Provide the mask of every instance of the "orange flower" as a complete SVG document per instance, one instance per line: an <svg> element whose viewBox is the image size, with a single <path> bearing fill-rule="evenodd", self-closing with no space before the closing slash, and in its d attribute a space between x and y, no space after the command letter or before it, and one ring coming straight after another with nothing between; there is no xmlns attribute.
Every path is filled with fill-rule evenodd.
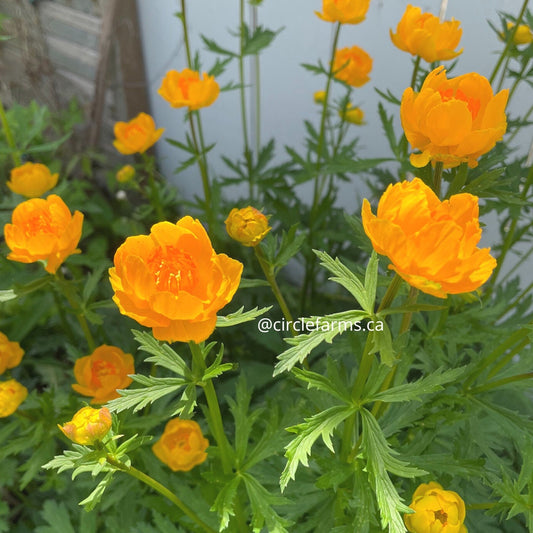
<svg viewBox="0 0 533 533"><path fill-rule="evenodd" d="M195 466L205 461L207 457L207 453L205 451L209 445L208 440L204 438L200 427L194 420L183 420L178 418L174 418L167 423L163 434L160 439L152 447L153 452L157 458L167 465L174 471L189 471Z"/></svg>
<svg viewBox="0 0 533 533"><path fill-rule="evenodd" d="M453 59L462 53L462 49L458 51L454 51L459 44L462 34L462 30L459 26L461 22L454 20L441 22L439 18L429 13L422 13L421 8L408 5L404 14L397 27L395 35L390 29L390 36L393 43L399 49L419 56L429 63Z"/></svg>
<svg viewBox="0 0 533 533"><path fill-rule="evenodd" d="M323 0L323 13L315 12L320 19L329 22L338 22L344 24L358 24L364 20L370 4L370 0Z"/></svg>
<svg viewBox="0 0 533 533"><path fill-rule="evenodd" d="M245 246L252 247L257 246L271 229L268 223L268 218L262 213L253 207L249 206L241 209L233 208L229 214L225 222L227 232L232 239L236 240Z"/></svg>
<svg viewBox="0 0 533 533"><path fill-rule="evenodd" d="M133 380L127 376L134 373L134 363L132 355L124 353L119 347L103 345L94 350L91 355L79 358L75 363L74 370L74 375L78 383L71 386L77 392L86 396L92 396L91 404L102 404L119 396L116 389L123 389L129 386Z"/></svg>
<svg viewBox="0 0 533 533"><path fill-rule="evenodd" d="M113 143L114 147L122 154L127 155L138 153L143 153L155 144L164 131L164 127L156 130L154 119L148 114L141 112L139 115L128 122L117 122L114 126L114 134L116 138Z"/></svg>
<svg viewBox="0 0 533 533"><path fill-rule="evenodd" d="M189 110L197 110L204 107L210 106L218 97L220 89L218 84L213 77L204 72L201 79L199 73L187 68L180 72L173 70L167 72L158 92L173 108L185 107L189 107Z"/></svg>
<svg viewBox="0 0 533 533"><path fill-rule="evenodd" d="M67 257L80 252L77 248L81 235L83 220L83 214L77 211L72 215L68 208L60 197L56 195L51 195L44 199L31 199L21 203L14 210L12 216L12 224L5 224L4 231L6 243L11 250L8 259L24 263L32 263L38 261L46 261L45 271L54 274Z"/></svg>
<svg viewBox="0 0 533 533"><path fill-rule="evenodd" d="M11 170L10 175L10 181L7 182L7 186L15 193L30 198L39 197L49 190L56 186L58 179L58 172L52 175L48 167L43 164L28 162Z"/></svg>
<svg viewBox="0 0 533 533"><path fill-rule="evenodd" d="M414 533L467 533L467 528L463 523L465 519L466 512L464 502L460 496L455 492L443 489L441 485L435 482L431 482L428 484L422 484L418 487L413 495L413 500L409 507L413 509L416 513L404 515L404 522L409 532Z"/></svg>
<svg viewBox="0 0 533 533"><path fill-rule="evenodd" d="M401 119L405 134L412 147L421 151L421 154L411 154L410 161L416 167L423 167L430 161L442 161L446 167L454 167L465 161L471 167L475 167L480 156L492 149L505 133L507 125L505 111L508 95L507 88L494 95L490 84L486 78L476 73L471 73L447 80L445 68L441 66L429 73L419 93L415 93L411 88L407 88L403 94L400 111Z"/></svg>
<svg viewBox="0 0 533 533"><path fill-rule="evenodd" d="M216 254L205 230L199 221L187 216L175 223L161 222L152 226L150 235L130 236L118 249L114 258L115 267L109 270L111 284L115 292L113 299L119 308L121 313L131 317L144 326L151 327L156 339L169 341L200 342L208 338L215 328L217 311L230 302L239 284L243 265L223 254Z"/></svg>
<svg viewBox="0 0 533 533"><path fill-rule="evenodd" d="M442 298L449 294L465 293L477 289L489 278L497 262L490 254L490 248L476 248L481 236L478 217L478 197L464 193L451 196L449 200L440 201L433 191L418 178L389 186L379 201L377 216L373 215L369 202L365 199L363 203L362 218L365 231L377 253L387 256L392 264L388 267L394 270L408 283L424 292Z"/></svg>
<svg viewBox="0 0 533 533"><path fill-rule="evenodd" d="M72 441L77 444L84 445L92 445L97 441L102 440L111 428L112 422L111 414L107 408L95 409L87 406L82 408L76 413L71 421L61 426L58 423L58 428Z"/></svg>
<svg viewBox="0 0 533 533"><path fill-rule="evenodd" d="M18 342L9 341L8 337L4 334L0 332L0 374L2 374L8 369L14 368L19 365L24 354L24 350L20 346Z"/></svg>
<svg viewBox="0 0 533 533"><path fill-rule="evenodd" d="M348 103L345 109L340 109L339 114L340 118L348 122L356 125L360 125L364 124L364 112L358 107L353 107L351 103Z"/></svg>
<svg viewBox="0 0 533 533"><path fill-rule="evenodd" d="M0 382L0 418L9 416L15 412L22 402L26 399L28 392L26 388L15 380L11 378L11 380Z"/></svg>
<svg viewBox="0 0 533 533"><path fill-rule="evenodd" d="M336 51L333 63L333 71L336 78L354 87L360 87L370 80L369 74L372 68L372 58L362 49L354 45L353 47L340 49Z"/></svg>

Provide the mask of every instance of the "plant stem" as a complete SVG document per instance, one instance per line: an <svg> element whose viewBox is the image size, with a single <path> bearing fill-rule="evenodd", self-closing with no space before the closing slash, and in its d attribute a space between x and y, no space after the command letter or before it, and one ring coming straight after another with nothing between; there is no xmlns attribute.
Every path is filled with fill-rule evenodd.
<svg viewBox="0 0 533 533"><path fill-rule="evenodd" d="M528 373L512 376L488 383L484 385L470 389L469 394L477 394L481 392L485 392L492 389L511 383L524 380L533 378L533 371Z"/></svg>
<svg viewBox="0 0 533 533"><path fill-rule="evenodd" d="M523 17L527 7L529 0L524 0L524 1L519 14L517 18L516 23L508 37L505 48L499 58L489 79L491 85L494 81L500 68L510 49L513 44L513 40L519 25Z"/></svg>
<svg viewBox="0 0 533 533"><path fill-rule="evenodd" d="M416 92L416 86L417 76L420 64L421 58L418 54L415 59L413 71L411 79L411 83L410 85L414 92L415 90Z"/></svg>
<svg viewBox="0 0 533 533"><path fill-rule="evenodd" d="M8 122L6 112L1 99L0 100L0 121L4 130L5 135L7 143L11 149L11 157L15 168L21 165L21 160L20 155L17 149L12 132Z"/></svg>
<svg viewBox="0 0 533 533"><path fill-rule="evenodd" d="M519 84L522 79L523 75L526 71L529 66L529 60L525 61L519 74L517 78L511 88L509 92L508 100L507 102L507 106L508 106L511 99Z"/></svg>
<svg viewBox="0 0 533 533"><path fill-rule="evenodd" d="M260 83L261 79L260 72L260 58L258 53L254 55L255 90L255 131L256 157L259 157L261 142L261 130L260 126L261 122L261 98ZM252 25L254 32L257 27L257 6L252 6Z"/></svg>
<svg viewBox="0 0 533 533"><path fill-rule="evenodd" d="M196 523L204 531L210 533L215 533L215 530L209 526L192 510L185 504L171 491L159 482L154 479L143 472L131 466L129 466L119 461L109 454L107 454L106 459L107 463L117 469L139 480L171 501L175 505L188 517Z"/></svg>
<svg viewBox="0 0 533 533"><path fill-rule="evenodd" d="M339 22L335 28L330 57L330 65L326 85L320 125L319 135L317 143L316 172L314 183L313 201L310 212L309 235L309 247L312 251L315 237L315 218L316 212L320 205L320 193L321 189L320 184L320 172L322 157L323 146L325 137L326 122L328 111L328 103L331 83L333 76L333 64L339 36L341 27ZM316 262L316 256L313 252L306 264L306 270L302 288L301 301L301 313L305 314L306 303L308 295L308 292L313 293Z"/></svg>
<svg viewBox="0 0 533 533"><path fill-rule="evenodd" d="M224 431L221 413L217 396L211 378L198 384L204 389L204 391L210 415L211 429L217 443L220 453L223 470L225 474L230 474L232 470L232 459L233 453ZM206 366L202 349L199 345L191 341L189 344L195 366L202 377L205 372Z"/></svg>
<svg viewBox="0 0 533 533"><path fill-rule="evenodd" d="M142 156L143 162L147 173L148 179L148 185L150 190L150 194L149 198L156 212L156 216L158 221L164 221L164 215L161 203L161 199L159 193L155 180L155 158L143 152Z"/></svg>
<svg viewBox="0 0 533 533"><path fill-rule="evenodd" d="M494 502L486 502L488 503L484 503L472 504L466 505L466 509L467 511L472 510L487 510L492 508L496 506L498 504Z"/></svg>
<svg viewBox="0 0 533 533"><path fill-rule="evenodd" d="M378 309L378 313L383 310L388 308L391 304L395 297L400 287L403 280L400 276L396 273L388 287L386 292L382 300Z"/></svg>
<svg viewBox="0 0 533 533"><path fill-rule="evenodd" d="M186 52L186 56L188 68L192 70L193 65L192 64L192 59L190 47L190 42L188 34L188 26L187 21L185 0L181 0L181 17L183 29L184 37L184 41Z"/></svg>
<svg viewBox="0 0 533 533"><path fill-rule="evenodd" d="M438 161L435 165L433 179L433 189L436 195L440 198L443 169L444 164L442 161Z"/></svg>
<svg viewBox="0 0 533 533"><path fill-rule="evenodd" d="M260 265L275 297L279 305L285 319L288 322L292 336L298 335L293 326L294 320L283 295L278 285L275 277L274 270L268 261L259 245L254 247L254 251Z"/></svg>

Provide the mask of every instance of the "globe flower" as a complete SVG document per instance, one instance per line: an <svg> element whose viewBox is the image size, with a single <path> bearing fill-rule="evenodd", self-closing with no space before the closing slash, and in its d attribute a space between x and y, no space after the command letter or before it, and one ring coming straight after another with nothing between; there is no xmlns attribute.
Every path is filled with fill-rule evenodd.
<svg viewBox="0 0 533 533"><path fill-rule="evenodd" d="M81 236L83 220L83 214L77 210L73 215L60 197L56 195L50 195L45 199L34 198L21 203L13 211L11 224L6 224L4 228L4 234L7 246L12 250L7 259L24 263L32 263L38 261L46 261L45 271L54 274L67 257L80 252L77 246Z"/></svg>
<svg viewBox="0 0 533 533"><path fill-rule="evenodd" d="M530 27L525 24L520 24L516 30L513 39L513 43L516 45L530 44L533 40L533 33L530 28ZM513 22L507 22L507 30L512 31L515 25Z"/></svg>
<svg viewBox="0 0 533 533"><path fill-rule="evenodd" d="M442 298L449 294L465 293L477 289L489 278L497 262L490 254L490 248L476 248L481 236L478 217L478 197L465 193L451 196L449 200L440 201L433 191L417 177L410 182L406 181L389 186L380 199L376 216L372 213L368 200L363 200L362 217L364 229L376 252L389 258L392 264L388 267L395 271L408 283L426 293Z"/></svg>
<svg viewBox="0 0 533 533"><path fill-rule="evenodd" d="M318 17L327 22L336 22L344 24L357 24L363 21L369 8L370 0L323 0L322 13L315 12Z"/></svg>
<svg viewBox="0 0 533 533"><path fill-rule="evenodd" d="M257 246L271 229L268 223L268 218L262 213L253 207L249 206L241 209L233 208L229 214L225 222L227 232L232 239L236 240L245 246L250 247Z"/></svg>
<svg viewBox="0 0 533 533"><path fill-rule="evenodd" d="M52 174L47 166L39 163L28 162L11 170L10 175L10 179L6 185L15 193L30 198L39 197L57 185L58 177L58 173Z"/></svg>
<svg viewBox="0 0 533 533"><path fill-rule="evenodd" d="M141 112L139 115L128 122L117 122L114 126L114 134L116 139L113 142L114 147L122 154L127 155L138 153L143 153L155 144L164 131L164 127L156 130L154 119L148 114Z"/></svg>
<svg viewBox="0 0 533 533"><path fill-rule="evenodd" d="M320 91L316 91L314 94L314 102L318 104L323 104L325 100L326 94L326 92L322 90Z"/></svg>
<svg viewBox="0 0 533 533"><path fill-rule="evenodd" d="M204 107L210 106L218 97L220 89L218 84L213 77L204 72L201 79L199 73L187 68L180 72L171 69L165 76L158 92L173 108L187 107L191 110L197 110Z"/></svg>
<svg viewBox="0 0 533 533"><path fill-rule="evenodd" d="M15 412L23 401L26 399L28 392L26 388L15 380L11 379L0 383L0 419L9 416Z"/></svg>
<svg viewBox="0 0 533 533"><path fill-rule="evenodd" d="M124 353L119 347L103 345L94 350L93 354L77 359L74 368L74 375L77 382L71 386L75 391L85 396L93 397L90 404L102 404L119 396L117 389L123 389L129 386L133 380L128 375L135 373L133 355Z"/></svg>
<svg viewBox="0 0 533 533"><path fill-rule="evenodd" d="M20 346L18 342L9 341L8 337L4 334L0 332L0 375L4 373L8 369L14 368L19 365L24 354L24 350Z"/></svg>
<svg viewBox="0 0 533 533"><path fill-rule="evenodd" d="M129 182L130 181L134 178L135 174L135 168L131 165L125 165L119 169L116 174L116 178L118 182L123 183Z"/></svg>
<svg viewBox="0 0 533 533"><path fill-rule="evenodd" d="M85 445L92 445L97 441L102 440L109 431L112 424L112 419L111 414L107 408L95 409L88 406L82 408L76 413L71 421L66 423L62 426L58 424L58 428L62 431L64 435L76 444Z"/></svg>
<svg viewBox="0 0 533 533"><path fill-rule="evenodd" d="M345 109L339 109L339 115L341 119L348 122L356 125L360 125L364 124L364 112L358 107L354 107L349 102Z"/></svg>
<svg viewBox="0 0 533 533"><path fill-rule="evenodd" d="M413 148L420 150L421 154L410 154L411 165L422 167L431 162L441 161L447 167L454 167L465 161L471 167L477 166L479 157L492 149L505 133L507 125L505 110L508 97L508 89L503 90L494 96L489 80L476 73L470 73L451 79L446 79L446 72L442 66L430 72L425 80L419 93L415 93L410 87L404 91L400 109L402 125L407 139Z"/></svg>
<svg viewBox="0 0 533 533"><path fill-rule="evenodd" d="M404 522L409 532L414 533L467 533L467 528L463 523L465 519L465 506L464 502L459 495L455 492L443 489L441 485L435 482L431 482L427 484L422 484L418 487L413 495L413 500L409 507L416 512L404 515Z"/></svg>
<svg viewBox="0 0 533 533"><path fill-rule="evenodd" d="M111 284L115 292L113 299L122 313L151 328L155 337L160 340L186 342L191 341L200 342L208 338L215 328L217 311L230 302L239 285L243 264L224 255L215 253L205 230L199 221L187 216L175 223L163 222L153 225L150 234L130 237L118 248L114 258L114 267L109 270Z"/></svg>
<svg viewBox="0 0 533 533"><path fill-rule="evenodd" d="M459 26L461 22L454 20L441 22L439 18L429 13L422 13L421 8L408 5L404 14L398 25L395 34L390 29L390 36L393 43L396 47L415 56L419 56L429 63L453 59L462 53L462 49L455 52L462 35L462 30Z"/></svg>
<svg viewBox="0 0 533 533"><path fill-rule="evenodd" d="M178 418L174 418L167 423L163 434L159 440L151 447L156 457L168 466L174 471L189 471L195 466L205 461L207 457L207 453L205 451L209 445L208 440L204 438L200 427L194 420L183 420Z"/></svg>
<svg viewBox="0 0 533 533"><path fill-rule="evenodd" d="M369 74L372 68L372 58L362 49L354 45L353 47L340 49L336 50L333 63L333 71L335 77L351 86L358 87L362 86L370 80Z"/></svg>

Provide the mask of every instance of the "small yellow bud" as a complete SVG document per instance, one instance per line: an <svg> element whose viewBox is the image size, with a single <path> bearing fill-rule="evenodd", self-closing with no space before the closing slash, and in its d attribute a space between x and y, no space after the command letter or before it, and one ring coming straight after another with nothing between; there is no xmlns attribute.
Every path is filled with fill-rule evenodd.
<svg viewBox="0 0 533 533"><path fill-rule="evenodd" d="M271 229L268 223L268 218L262 213L253 207L249 206L241 209L236 208L232 209L225 222L227 232L230 237L244 245L244 246L253 247L257 246Z"/></svg>
<svg viewBox="0 0 533 533"><path fill-rule="evenodd" d="M135 170L133 166L131 165L126 165L117 171L116 176L117 181L121 183L125 183L131 181L135 175Z"/></svg>
<svg viewBox="0 0 533 533"><path fill-rule="evenodd" d="M339 110L339 116L344 120L348 122L356 125L360 125L364 124L364 112L358 107L352 107L352 103L348 103L345 109Z"/></svg>
<svg viewBox="0 0 533 533"><path fill-rule="evenodd" d="M322 90L314 93L314 102L318 104L323 104L325 100L326 94L326 92Z"/></svg>
<svg viewBox="0 0 533 533"><path fill-rule="evenodd" d="M73 419L62 426L58 425L59 429L71 440L76 443L82 445L91 445L100 440L109 432L112 422L111 414L107 408L95 409L88 406L82 408L74 415Z"/></svg>
<svg viewBox="0 0 533 533"><path fill-rule="evenodd" d="M513 39L514 45L530 44L533 40L533 34L530 28L525 24L520 24L517 29ZM508 31L512 31L515 25L514 23L508 21L507 26Z"/></svg>
<svg viewBox="0 0 533 533"><path fill-rule="evenodd" d="M7 417L14 413L22 402L26 399L28 392L26 388L15 380L13 379L4 382L0 382L0 418Z"/></svg>

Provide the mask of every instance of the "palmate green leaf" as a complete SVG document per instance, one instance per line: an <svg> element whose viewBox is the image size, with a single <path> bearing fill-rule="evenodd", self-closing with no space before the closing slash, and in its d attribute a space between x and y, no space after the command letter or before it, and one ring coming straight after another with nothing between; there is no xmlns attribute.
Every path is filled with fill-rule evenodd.
<svg viewBox="0 0 533 533"><path fill-rule="evenodd" d="M192 379L192 373L187 364L168 344L156 340L151 333L131 330L134 337L139 344L139 349L154 356L146 359L146 362L150 362L168 369L177 374L189 380Z"/></svg>
<svg viewBox="0 0 533 533"><path fill-rule="evenodd" d="M219 531L223 531L228 527L231 516L235 515L234 507L235 505L235 498L239 486L242 480L242 476L236 476L227 483L224 486L219 492L210 510L216 512L220 518L220 522Z"/></svg>
<svg viewBox="0 0 533 533"><path fill-rule="evenodd" d="M267 306L269 307L258 308L256 307L243 313L244 307L242 307L235 312L225 316L218 316L217 318L216 327L227 327L251 321L269 311L273 306Z"/></svg>
<svg viewBox="0 0 533 533"><path fill-rule="evenodd" d="M444 370L440 367L430 375L417 381L396 386L382 392L378 392L365 400L367 402L381 401L387 403L417 400L422 400L422 395L433 393L444 389L442 385L456 381L460 377L464 375L465 367L455 368L457 369Z"/></svg>
<svg viewBox="0 0 533 533"><path fill-rule="evenodd" d="M272 507L272 505L282 505L288 503L287 499L281 496L272 494L251 475L246 472L242 476L247 492L249 498L252 511L252 527L254 533L261 533L266 522L267 530L271 533L287 533L286 527L290 526L292 522L281 517Z"/></svg>
<svg viewBox="0 0 533 533"><path fill-rule="evenodd" d="M405 533L405 526L401 514L412 511L402 501L387 473L390 472L402 477L416 477L428 473L423 470L411 467L406 463L397 459L392 455L397 453L391 449L377 421L367 409L361 409L362 427L362 443L363 453L366 459L366 468L370 483L374 490L381 517L382 528L388 528L389 533Z"/></svg>
<svg viewBox="0 0 533 533"><path fill-rule="evenodd" d="M292 257L294 257L299 251L306 239L306 235L303 231L297 234L298 224L294 224L287 232L283 231L279 247L272 262L275 272L286 265Z"/></svg>
<svg viewBox="0 0 533 533"><path fill-rule="evenodd" d="M302 334L295 337L284 339L287 343L293 346L281 353L278 357L279 361L276 365L273 375L275 376L285 371L289 371L298 363L302 363L312 350L323 342L331 343L334 337L350 329L350 325L360 321L368 316L365 311L353 310L320 317L312 317L303 320L302 329L308 329L312 331L307 334ZM312 327L305 326L306 324L313 325Z"/></svg>
<svg viewBox="0 0 533 533"><path fill-rule="evenodd" d="M389 367L393 366L396 360L396 357L392 342L392 337L388 325L384 322L382 322L382 330L376 329L370 333L372 341L372 353L379 352L381 358L381 362Z"/></svg>
<svg viewBox="0 0 533 533"><path fill-rule="evenodd" d="M236 53L221 47L213 40L208 38L203 35L200 36L208 51L215 53L232 57L239 57Z"/></svg>
<svg viewBox="0 0 533 533"><path fill-rule="evenodd" d="M286 429L299 435L290 442L286 449L287 463L282 473L280 480L280 485L283 492L290 479L294 479L297 468L300 463L307 467L312 446L320 436L329 449L334 452L331 436L336 427L348 417L356 412L356 406L339 405L329 408L305 420L305 422Z"/></svg>
<svg viewBox="0 0 533 533"><path fill-rule="evenodd" d="M89 494L90 495L78 504L84 507L87 512L92 511L101 500L103 494L108 486L112 480L113 472L108 472L105 477L101 480L93 491Z"/></svg>
<svg viewBox="0 0 533 533"><path fill-rule="evenodd" d="M136 412L166 395L174 393L190 382L180 378L164 378L150 377L134 374L129 376L137 383L143 385L143 388L135 389L119 389L117 392L122 396L111 401L106 404L110 411L118 413L127 409L133 408L133 412Z"/></svg>
<svg viewBox="0 0 533 533"><path fill-rule="evenodd" d="M232 363L227 363L221 364L222 359L225 347L221 346L218 352L214 362L206 369L202 378L202 381L206 381L214 378L229 370L235 369L236 365ZM207 350L208 352L210 348L208 346Z"/></svg>
<svg viewBox="0 0 533 533"><path fill-rule="evenodd" d="M284 28L274 31L258 26L255 28L253 33L251 35L249 27L244 23L241 30L244 38L242 53L243 56L257 54L262 50L270 45L273 40Z"/></svg>
<svg viewBox="0 0 533 533"><path fill-rule="evenodd" d="M345 388L339 388L338 383L332 383L326 376L308 370L297 368L292 368L291 373L298 379L307 383L309 389L314 388L320 390L329 394L336 398L349 404L350 402L350 392Z"/></svg>
<svg viewBox="0 0 533 533"><path fill-rule="evenodd" d="M197 389L195 383L191 383L186 386L176 407L170 416L181 416L186 419L190 418L197 404L196 400L197 396Z"/></svg>
<svg viewBox="0 0 533 533"><path fill-rule="evenodd" d="M48 526L40 526L35 529L35 533L75 533L68 511L65 504L57 502L53 500L46 500L43 505L43 509L41 513L42 518L47 522Z"/></svg>

